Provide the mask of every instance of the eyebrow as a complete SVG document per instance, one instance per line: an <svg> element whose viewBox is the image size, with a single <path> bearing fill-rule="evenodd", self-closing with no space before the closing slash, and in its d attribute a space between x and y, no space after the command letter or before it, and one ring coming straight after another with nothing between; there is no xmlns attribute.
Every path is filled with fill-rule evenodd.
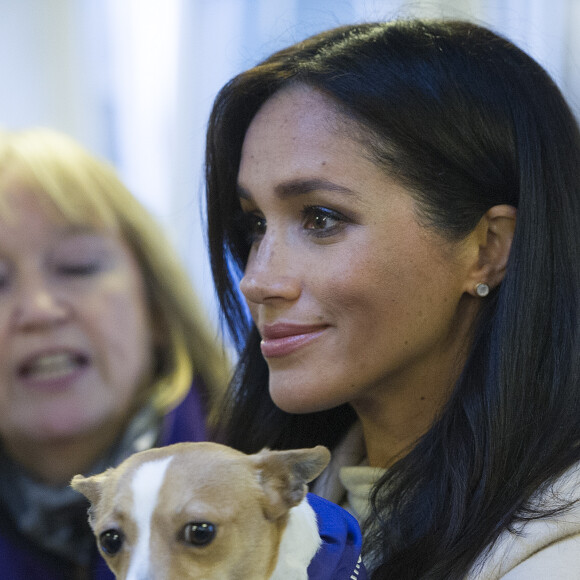
<svg viewBox="0 0 580 580"><path fill-rule="evenodd" d="M78 224L71 223L67 224L64 224L58 231L59 236L63 238L93 236L101 236L106 235L107 230L94 227L87 224Z"/></svg>
<svg viewBox="0 0 580 580"><path fill-rule="evenodd" d="M86 234L99 233L99 231L93 226L86 224L79 224L71 223L64 226L61 231L66 234L77 235L82 235Z"/></svg>
<svg viewBox="0 0 580 580"><path fill-rule="evenodd" d="M273 189L276 196L283 199L308 194L317 191L328 191L335 192L358 198L358 193L347 187L335 183L326 179L315 178L311 179L294 179L283 182L279 184ZM238 195L241 199L252 200L252 195L248 190L239 184L237 186Z"/></svg>

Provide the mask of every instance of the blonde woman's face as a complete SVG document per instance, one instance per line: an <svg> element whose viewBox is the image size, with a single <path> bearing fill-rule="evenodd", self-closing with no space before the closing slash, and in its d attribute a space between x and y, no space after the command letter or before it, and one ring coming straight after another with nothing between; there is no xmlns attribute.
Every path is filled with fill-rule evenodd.
<svg viewBox="0 0 580 580"><path fill-rule="evenodd" d="M0 438L8 449L17 449L20 439L44 441L72 438L94 432L106 433L107 437L120 428L132 410L137 392L150 378L152 340L143 281L137 262L125 242L113 233L80 228L70 225L55 213L40 208L37 197L30 192L14 186L6 194L12 216L0 220Z"/></svg>

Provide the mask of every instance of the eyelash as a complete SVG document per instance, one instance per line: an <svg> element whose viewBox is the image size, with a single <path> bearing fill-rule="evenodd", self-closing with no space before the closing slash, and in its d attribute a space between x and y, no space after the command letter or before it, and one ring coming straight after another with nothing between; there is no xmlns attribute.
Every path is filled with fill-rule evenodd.
<svg viewBox="0 0 580 580"><path fill-rule="evenodd" d="M80 278L89 277L101 271L101 264L98 262L89 262L91 263L68 264L57 265L54 270L57 275L68 277L78 277ZM0 292L1 292L8 288L11 283L9 275L6 273L4 274L0 274Z"/></svg>
<svg viewBox="0 0 580 580"><path fill-rule="evenodd" d="M96 262L85 263L61 265L57 267L57 273L67 276L88 276L92 275L96 273L100 270L100 265Z"/></svg>
<svg viewBox="0 0 580 580"><path fill-rule="evenodd" d="M321 206L313 205L305 205L302 209L300 213L303 226L309 234L318 238L323 238L331 236L337 233L343 227L347 220L344 215L336 211ZM238 224L246 237L249 244L253 243L265 233L266 229L266 219L258 213L245 212L238 219ZM336 223L329 226L326 224L330 220Z"/></svg>
<svg viewBox="0 0 580 580"><path fill-rule="evenodd" d="M314 235L321 238L333 235L344 226L346 220L345 216L338 212L324 207L312 205L305 205L301 212L304 224L306 225L309 219L314 221L319 219L324 222L323 227L321 228L315 226L307 229ZM327 224L328 219L336 223L329 226Z"/></svg>
<svg viewBox="0 0 580 580"><path fill-rule="evenodd" d="M244 212L236 217L236 227L246 239L247 243L251 245L265 232L265 218L256 213Z"/></svg>

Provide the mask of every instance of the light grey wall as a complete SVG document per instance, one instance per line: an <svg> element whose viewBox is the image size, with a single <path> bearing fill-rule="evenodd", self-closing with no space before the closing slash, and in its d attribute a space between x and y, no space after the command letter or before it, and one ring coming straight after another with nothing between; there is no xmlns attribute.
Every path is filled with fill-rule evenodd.
<svg viewBox="0 0 580 580"><path fill-rule="evenodd" d="M113 161L129 186L162 221L187 264L194 283L213 317L216 311L200 216L204 135L207 116L217 90L235 73L252 65L271 52L321 30L348 22L412 16L434 17L447 16L472 19L509 37L537 58L553 76L578 114L580 105L580 0L0 0L0 126L14 128L45 124L70 134L95 153ZM149 82L153 88L167 88L165 108L151 101L149 91L140 84ZM166 29L172 23L160 9L179 15L175 31L169 34ZM160 62L161 54L174 54L172 62ZM140 71L138 82L126 82ZM174 77L166 73L169 69L177 71Z"/></svg>

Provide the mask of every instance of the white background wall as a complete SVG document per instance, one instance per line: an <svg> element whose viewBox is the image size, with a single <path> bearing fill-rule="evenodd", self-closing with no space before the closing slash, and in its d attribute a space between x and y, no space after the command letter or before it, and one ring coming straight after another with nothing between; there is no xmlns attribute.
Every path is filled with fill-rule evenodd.
<svg viewBox="0 0 580 580"><path fill-rule="evenodd" d="M68 133L97 154L113 162L128 185L158 217L168 231L188 267L194 283L215 318L215 306L200 217L204 131L209 110L215 93L230 77L279 48L324 29L350 22L412 16L430 17L449 16L471 19L506 35L537 58L551 72L578 114L580 109L580 0L126 0L0 0L0 127L11 128L46 125Z"/></svg>

